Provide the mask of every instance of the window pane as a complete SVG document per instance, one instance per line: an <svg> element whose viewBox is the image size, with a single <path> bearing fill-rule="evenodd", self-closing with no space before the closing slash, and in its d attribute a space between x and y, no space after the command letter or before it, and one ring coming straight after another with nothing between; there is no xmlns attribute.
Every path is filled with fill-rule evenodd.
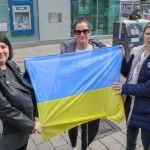
<svg viewBox="0 0 150 150"><path fill-rule="evenodd" d="M92 35L105 35L112 34L113 32L113 22L119 20L120 2L120 0L71 0L71 20L72 18L71 25L71 29L73 29L73 25L76 20L81 16L83 16L89 21L91 25ZM73 35L73 30L72 32L72 37Z"/></svg>

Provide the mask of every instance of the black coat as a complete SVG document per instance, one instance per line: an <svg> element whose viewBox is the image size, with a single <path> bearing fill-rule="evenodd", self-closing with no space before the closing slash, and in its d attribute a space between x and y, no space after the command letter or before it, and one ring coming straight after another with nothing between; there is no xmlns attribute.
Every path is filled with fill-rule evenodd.
<svg viewBox="0 0 150 150"><path fill-rule="evenodd" d="M33 120L33 104L32 100L35 100L34 93L31 85L29 81L25 78L25 74L21 72L18 66L12 61L8 61L6 65L8 69L14 73L15 77L13 80L10 74L1 70L0 71L0 118L2 122L3 127L3 131L1 136L0 139L0 150L14 150L26 144L28 140L30 132L31 134L34 128L35 124Z"/></svg>

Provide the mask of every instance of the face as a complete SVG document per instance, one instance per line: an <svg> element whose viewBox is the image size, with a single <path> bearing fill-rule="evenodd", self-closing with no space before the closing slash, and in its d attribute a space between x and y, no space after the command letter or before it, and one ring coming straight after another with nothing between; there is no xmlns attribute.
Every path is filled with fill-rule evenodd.
<svg viewBox="0 0 150 150"><path fill-rule="evenodd" d="M7 60L9 56L9 48L5 43L1 42L0 43L0 68L2 69L7 65L5 65Z"/></svg>
<svg viewBox="0 0 150 150"><path fill-rule="evenodd" d="M144 36L145 44L150 47L150 28L147 28L144 33Z"/></svg>
<svg viewBox="0 0 150 150"><path fill-rule="evenodd" d="M136 9L139 10L140 10L140 6L137 6Z"/></svg>
<svg viewBox="0 0 150 150"><path fill-rule="evenodd" d="M76 25L76 29L74 30L78 32L77 33L75 32L74 35L75 36L78 43L87 43L91 34L91 32L86 23L82 22L83 23L80 23ZM84 32L81 32L82 31Z"/></svg>

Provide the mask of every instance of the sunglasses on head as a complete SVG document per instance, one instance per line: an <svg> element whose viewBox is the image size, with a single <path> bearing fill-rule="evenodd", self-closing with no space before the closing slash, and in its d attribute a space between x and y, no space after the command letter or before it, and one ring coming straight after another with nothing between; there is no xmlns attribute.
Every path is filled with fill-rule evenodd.
<svg viewBox="0 0 150 150"><path fill-rule="evenodd" d="M90 29L85 29L81 30L76 30L75 29L74 34L79 35L83 32L84 35L86 35L90 33Z"/></svg>

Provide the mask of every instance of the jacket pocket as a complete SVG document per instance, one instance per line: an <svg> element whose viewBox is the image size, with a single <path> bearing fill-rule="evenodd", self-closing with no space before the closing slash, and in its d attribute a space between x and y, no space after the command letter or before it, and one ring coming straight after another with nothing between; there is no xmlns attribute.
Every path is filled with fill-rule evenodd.
<svg viewBox="0 0 150 150"><path fill-rule="evenodd" d="M142 98L144 99L141 98L137 100L135 100L135 107L137 107L137 112L144 115L150 115L150 98Z"/></svg>

